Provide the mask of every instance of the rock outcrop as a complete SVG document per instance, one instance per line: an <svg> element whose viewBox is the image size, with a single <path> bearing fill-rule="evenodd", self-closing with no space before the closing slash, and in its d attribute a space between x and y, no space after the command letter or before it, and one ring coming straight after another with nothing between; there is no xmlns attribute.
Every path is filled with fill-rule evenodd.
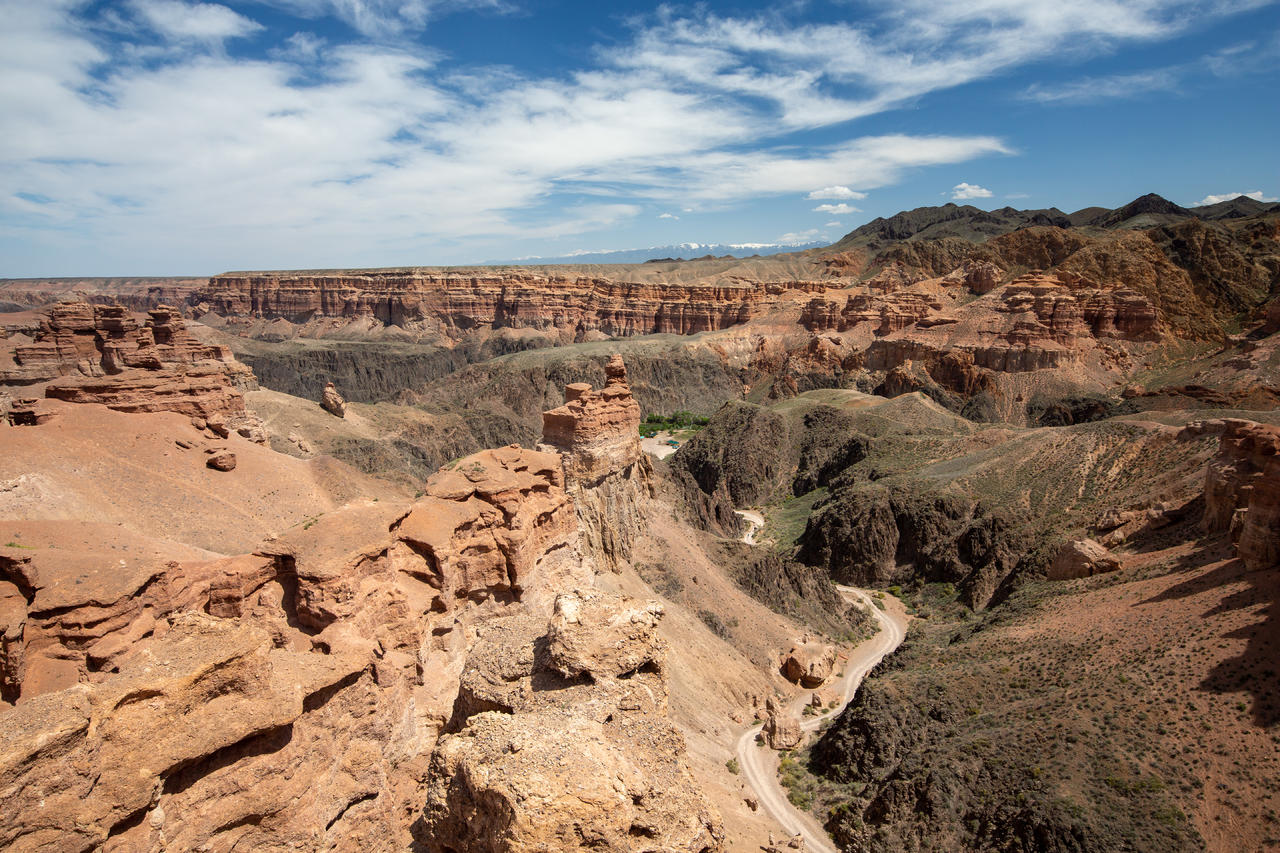
<svg viewBox="0 0 1280 853"><path fill-rule="evenodd" d="M1266 568L1280 563L1280 428L1240 419L1231 418L1196 422L1189 425L1179 434L1179 438L1194 439L1208 435L1220 436L1219 450L1207 466L1204 494L1205 510L1202 525L1208 533L1229 533L1243 562L1251 569Z"/></svg>
<svg viewBox="0 0 1280 853"><path fill-rule="evenodd" d="M782 656L781 671L787 679L809 689L819 687L830 677L835 663L836 653L834 646L824 643L806 634Z"/></svg>
<svg viewBox="0 0 1280 853"><path fill-rule="evenodd" d="M601 594L567 594L558 598L550 626L528 617L493 624L469 655L452 727L458 730L442 738L432 755L426 805L415 832L422 849L434 853L581 849L715 851L722 849L724 835L717 812L697 789L685 763L683 738L666 718L666 680L661 667L665 652L653 631L662 607Z"/></svg>
<svg viewBox="0 0 1280 853"><path fill-rule="evenodd" d="M40 528L72 522L29 522L16 531L24 544L0 549L0 723L8 734L0 759L0 790L12 792L0 824L0 846L13 850L92 849L110 841L132 849L271 848L360 850L410 846L407 812L420 808L430 752L452 713L464 651L478 624L516 608L548 613L557 590L589 584L594 573L578 551L577 524L555 455L510 448L480 453L431 478L414 504L363 502L315 518L248 555L211 559L185 546L141 544L106 524L79 536L101 550L42 546ZM42 533L50 543L69 541L70 535L53 528Z"/></svg>
<svg viewBox="0 0 1280 853"><path fill-rule="evenodd" d="M1063 580L1088 577L1117 570L1122 562L1109 552L1103 545L1092 539L1070 541L1063 545L1048 568L1047 575L1050 580Z"/></svg>
<svg viewBox="0 0 1280 853"><path fill-rule="evenodd" d="M804 734L799 719L784 706L778 704L772 696L766 700L766 713L762 731L766 744L773 750L789 750L798 747L803 740Z"/></svg>
<svg viewBox="0 0 1280 853"><path fill-rule="evenodd" d="M327 382L324 388L320 402L321 408L333 415L340 418L345 417L345 401L338 392L333 382Z"/></svg>
<svg viewBox="0 0 1280 853"><path fill-rule="evenodd" d="M657 637L657 626L664 612L661 604L652 601L642 603L618 602L604 595L578 592L558 595L547 636L547 651L553 668L568 679L586 674L597 680L619 677L637 670L661 656L661 641Z"/></svg>
<svg viewBox="0 0 1280 853"><path fill-rule="evenodd" d="M606 366L607 383L597 391L584 382L566 386L564 405L543 413L542 448L561 454L567 489L572 496L588 546L612 569L631 559L632 550L645 525L645 508L653 493L652 475L647 456L641 450L639 433L640 407L633 397L622 357L614 354Z"/></svg>
<svg viewBox="0 0 1280 853"><path fill-rule="evenodd" d="M125 412L173 411L201 418L257 427L246 410L242 392L258 388L250 368L236 361L227 347L201 344L188 331L178 311L163 305L152 310L142 324L123 306L71 302L54 305L42 320L31 344L15 344L9 353L13 366L0 369L0 384L46 383L45 396L77 403L97 403Z"/></svg>

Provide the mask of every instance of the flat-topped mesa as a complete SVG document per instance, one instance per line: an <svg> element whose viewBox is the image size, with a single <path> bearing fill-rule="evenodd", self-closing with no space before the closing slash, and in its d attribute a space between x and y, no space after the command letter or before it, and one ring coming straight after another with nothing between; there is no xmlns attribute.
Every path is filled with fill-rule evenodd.
<svg viewBox="0 0 1280 853"><path fill-rule="evenodd" d="M555 333L571 340L587 333L620 336L660 333L690 334L727 328L750 320L760 306L775 304L788 291L823 292L825 283L801 280L769 282L738 280L713 284L627 282L595 277L535 273L525 270L460 272L423 269L230 273L211 278L207 288L190 298L226 318L282 319L297 323L329 323L371 318L388 325L435 330L455 338L483 328L526 328Z"/></svg>
<svg viewBox="0 0 1280 853"><path fill-rule="evenodd" d="M543 413L543 437L540 449L559 452L564 466L566 488L573 497L586 547L615 571L621 561L627 561L644 525L643 502L652 496L652 478L647 459L641 449L639 436L640 408L632 394L622 356L614 354L606 366L607 383L597 391L585 382L567 385L565 405Z"/></svg>

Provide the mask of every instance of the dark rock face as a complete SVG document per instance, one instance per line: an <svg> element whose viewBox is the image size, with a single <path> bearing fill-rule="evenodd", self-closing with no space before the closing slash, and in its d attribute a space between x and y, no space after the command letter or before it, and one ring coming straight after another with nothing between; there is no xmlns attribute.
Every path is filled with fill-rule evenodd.
<svg viewBox="0 0 1280 853"><path fill-rule="evenodd" d="M825 571L779 555L768 549L735 541L716 542L716 562L729 568L735 581L749 594L772 609L836 636L850 632L870 634L872 621L870 615L849 606L833 587Z"/></svg>
<svg viewBox="0 0 1280 853"><path fill-rule="evenodd" d="M713 494L723 485L735 505L744 507L758 504L771 496L784 469L784 455L788 440L788 427L784 418L771 410L747 403L731 402L721 408L707 427L678 451L673 459L673 467L685 468L706 494Z"/></svg>
<svg viewBox="0 0 1280 853"><path fill-rule="evenodd" d="M807 564L824 567L838 582L875 587L901 581L952 582L961 589L967 604L979 608L986 606L1017 568L1033 540L1003 512L989 510L960 495L919 490L908 486L885 487L870 485L839 490L809 518L796 558Z"/></svg>
<svg viewBox="0 0 1280 853"><path fill-rule="evenodd" d="M852 418L831 406L818 406L804 414L796 424L772 410L747 403L733 402L725 404L715 415L708 426L674 455L671 467L686 470L707 495L724 488L735 506L752 506L763 502L778 493L802 495L826 485L844 470L867 456L870 441L856 430Z"/></svg>

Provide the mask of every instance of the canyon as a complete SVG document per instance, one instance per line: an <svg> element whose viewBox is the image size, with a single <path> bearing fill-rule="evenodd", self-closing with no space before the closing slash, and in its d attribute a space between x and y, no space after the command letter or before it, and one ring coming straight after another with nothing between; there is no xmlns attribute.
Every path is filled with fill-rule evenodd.
<svg viewBox="0 0 1280 853"><path fill-rule="evenodd" d="M764 258L585 266L230 272L203 278L0 282L0 802L0 845L13 850L729 850L1262 850L1274 844L1280 686L1275 677L1280 515L1280 210L1248 201L1187 210L1150 195L1115 210L986 211L946 204L871 222L827 248ZM671 428L641 444L649 415Z"/></svg>

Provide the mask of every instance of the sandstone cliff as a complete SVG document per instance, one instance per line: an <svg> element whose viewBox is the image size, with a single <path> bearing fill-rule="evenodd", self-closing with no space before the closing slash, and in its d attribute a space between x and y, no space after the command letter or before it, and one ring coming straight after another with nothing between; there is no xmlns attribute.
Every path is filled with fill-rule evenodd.
<svg viewBox="0 0 1280 853"><path fill-rule="evenodd" d="M745 322L788 291L820 292L825 285L812 281L728 281L714 284L642 283L602 278L512 270L457 273L419 269L278 273L229 273L211 278L207 288L193 295L191 300L224 317L283 319L317 328L340 326L358 318L371 318L389 325L430 330L456 340L478 329L527 328L553 333L561 342L585 339L588 335L619 336L665 333L688 334L725 328Z"/></svg>
<svg viewBox="0 0 1280 853"><path fill-rule="evenodd" d="M1179 435L1186 440L1208 435L1219 435L1219 450L1207 466L1204 489L1205 508L1202 524L1207 533L1229 533L1241 560L1251 569L1270 568L1280 563L1280 427L1232 418L1197 422L1188 425Z"/></svg>

